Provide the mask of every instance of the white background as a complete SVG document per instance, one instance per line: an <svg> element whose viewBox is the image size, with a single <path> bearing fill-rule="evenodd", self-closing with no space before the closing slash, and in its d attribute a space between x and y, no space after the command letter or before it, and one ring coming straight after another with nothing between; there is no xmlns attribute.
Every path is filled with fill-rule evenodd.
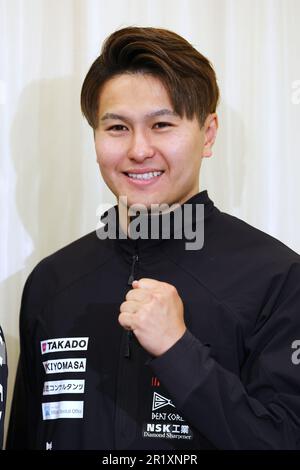
<svg viewBox="0 0 300 470"><path fill-rule="evenodd" d="M163 27L171 29L182 35L211 60L216 70L222 98L219 108L220 130L213 158L204 160L201 177L201 189L207 189L218 207L277 237L296 251L300 252L300 226L299 213L300 191L299 177L300 169L300 0L104 0L0 0L0 267L0 321L6 336L10 377L9 397L12 389L18 353L18 320L21 295L26 277L40 259L95 228L97 206L101 203L115 201L100 178L94 155L92 132L81 116L79 101L81 84L91 64L98 55L104 38L117 28L130 25Z"/></svg>

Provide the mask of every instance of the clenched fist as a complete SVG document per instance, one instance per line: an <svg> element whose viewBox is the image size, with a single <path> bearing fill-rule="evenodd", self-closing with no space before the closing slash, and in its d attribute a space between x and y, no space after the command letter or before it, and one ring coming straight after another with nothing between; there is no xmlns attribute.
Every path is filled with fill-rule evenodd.
<svg viewBox="0 0 300 470"><path fill-rule="evenodd" d="M143 278L132 283L133 289L127 293L125 302L121 304L120 309L119 322L125 329L132 330L139 342L148 352L154 356L158 356L162 354L170 348L182 337L186 330L184 319L184 311L182 301L175 287L170 284L152 279Z"/></svg>

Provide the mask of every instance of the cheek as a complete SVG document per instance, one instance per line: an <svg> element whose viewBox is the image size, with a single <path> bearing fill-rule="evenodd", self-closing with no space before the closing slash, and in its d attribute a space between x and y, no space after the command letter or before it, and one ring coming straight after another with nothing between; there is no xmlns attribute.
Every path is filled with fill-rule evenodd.
<svg viewBox="0 0 300 470"><path fill-rule="evenodd" d="M169 164L172 168L180 174L182 170L183 165L187 171L187 166L193 167L197 163L199 158L201 154L201 150L198 143L188 137L190 136L181 136L181 137L172 141L170 140L168 144L165 148L166 152L165 154L169 156Z"/></svg>
<svg viewBox="0 0 300 470"><path fill-rule="evenodd" d="M104 139L99 142L95 142L95 147L97 159L98 164L99 164L101 169L111 169L117 165L120 158L120 153L115 145L111 145L111 143Z"/></svg>
<svg viewBox="0 0 300 470"><path fill-rule="evenodd" d="M163 155L167 157L169 161L169 165L172 166L177 163L180 163L181 160L184 160L184 156L186 153L186 143L183 137L177 138L179 137L175 136L171 138L169 137L164 141L160 143L159 148Z"/></svg>

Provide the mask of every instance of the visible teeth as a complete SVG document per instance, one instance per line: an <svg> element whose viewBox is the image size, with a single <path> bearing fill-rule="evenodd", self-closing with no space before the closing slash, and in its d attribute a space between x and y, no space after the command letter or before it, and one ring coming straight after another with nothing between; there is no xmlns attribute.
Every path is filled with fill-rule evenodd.
<svg viewBox="0 0 300 470"><path fill-rule="evenodd" d="M160 176L162 173L162 171L155 171L153 172L136 174L134 173L128 173L128 175L130 178L137 179L146 180L150 179L154 177Z"/></svg>

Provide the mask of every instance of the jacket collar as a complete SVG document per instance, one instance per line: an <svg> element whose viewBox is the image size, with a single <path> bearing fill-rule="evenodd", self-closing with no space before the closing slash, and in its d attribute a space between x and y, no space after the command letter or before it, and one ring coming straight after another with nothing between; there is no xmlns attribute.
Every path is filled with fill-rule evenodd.
<svg viewBox="0 0 300 470"><path fill-rule="evenodd" d="M161 256L162 249L164 248L170 239L178 238L179 243L188 241L185 235L189 229L195 232L197 224L204 223L206 220L216 209L213 202L208 195L207 190L204 190L195 195L173 212L173 217L168 216L168 220L164 219L165 215L144 215L138 219L143 222L144 232L136 239L128 238L120 228L118 217L118 207L117 205L110 209L108 220L113 217L115 221L115 232L114 247L128 262L132 261L133 255L138 254L140 261L146 258L155 258ZM178 216L178 211L182 211L181 223L179 218L175 218L175 212ZM197 209L197 205L203 205L203 212ZM169 226L170 231L169 235L164 228ZM154 230L158 225L160 228L159 232ZM151 232L151 227L154 223L154 228ZM188 211L186 206L189 206Z"/></svg>

